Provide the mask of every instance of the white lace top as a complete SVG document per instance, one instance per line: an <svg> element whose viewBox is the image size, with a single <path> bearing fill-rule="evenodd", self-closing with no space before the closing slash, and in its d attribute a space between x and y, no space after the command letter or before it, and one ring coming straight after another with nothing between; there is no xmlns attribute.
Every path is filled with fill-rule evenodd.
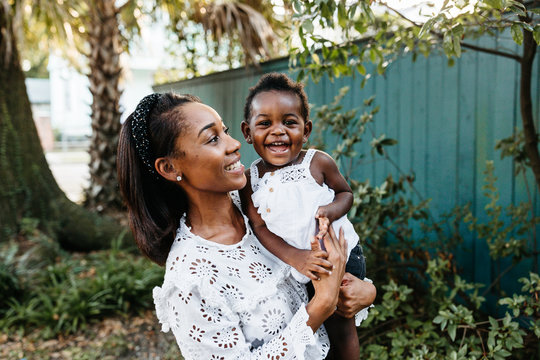
<svg viewBox="0 0 540 360"><path fill-rule="evenodd" d="M289 268L260 244L249 227L245 215L246 233L240 242L233 245L223 245L209 241L191 233L183 218L168 256L164 281L162 287L155 287L153 293L157 316L165 332L172 330L185 360L228 359L324 359L329 349L329 341L323 326L315 334L307 324L308 316L304 305L308 300L305 288L291 277Z"/></svg>
<svg viewBox="0 0 540 360"><path fill-rule="evenodd" d="M310 249L311 237L316 234L316 220L315 215L318 208L334 201L334 191L325 184L319 185L313 177L310 170L311 161L317 150L309 149L300 164L289 165L272 172L267 172L260 179L257 164L261 159L256 160L250 167L250 179L253 192L252 199L254 205L269 230L283 239L289 244L300 249ZM344 216L331 223L337 234L341 226L348 244L348 254L357 245L359 238L348 218ZM295 279L304 283L309 282L308 278L293 268L291 271Z"/></svg>

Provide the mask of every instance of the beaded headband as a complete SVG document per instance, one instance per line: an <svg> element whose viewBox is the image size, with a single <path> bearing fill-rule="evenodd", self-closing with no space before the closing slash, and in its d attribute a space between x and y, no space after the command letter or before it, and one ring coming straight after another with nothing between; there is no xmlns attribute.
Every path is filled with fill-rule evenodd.
<svg viewBox="0 0 540 360"><path fill-rule="evenodd" d="M137 154L150 173L158 178L159 177L151 161L152 157L148 132L148 115L158 101L160 94L155 93L146 96L140 101L132 115L131 128L132 136L134 140Z"/></svg>

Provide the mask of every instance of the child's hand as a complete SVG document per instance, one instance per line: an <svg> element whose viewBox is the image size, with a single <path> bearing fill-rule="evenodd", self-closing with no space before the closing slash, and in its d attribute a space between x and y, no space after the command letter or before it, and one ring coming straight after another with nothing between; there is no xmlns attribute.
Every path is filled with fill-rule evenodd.
<svg viewBox="0 0 540 360"><path fill-rule="evenodd" d="M316 213L315 218L318 219L318 225L319 231L316 236L317 240L322 240L325 235L326 235L328 231L328 227L330 226L330 221L325 208L326 207L323 206L319 207Z"/></svg>
<svg viewBox="0 0 540 360"><path fill-rule="evenodd" d="M295 256L294 263L291 264L295 269L312 280L319 280L322 275L330 274L333 267L332 263L327 260L328 253L320 248L318 241L314 239L318 246L315 246L315 250L300 250L299 255Z"/></svg>

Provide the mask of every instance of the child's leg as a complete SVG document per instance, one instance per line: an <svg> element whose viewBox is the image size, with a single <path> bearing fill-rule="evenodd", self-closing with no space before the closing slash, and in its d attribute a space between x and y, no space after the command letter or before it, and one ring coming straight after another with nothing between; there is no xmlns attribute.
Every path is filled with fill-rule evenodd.
<svg viewBox="0 0 540 360"><path fill-rule="evenodd" d="M354 360L359 359L359 341L356 329L354 318L350 319L345 318L335 314L326 320L324 324L329 336L330 342L330 352L326 359L327 360Z"/></svg>

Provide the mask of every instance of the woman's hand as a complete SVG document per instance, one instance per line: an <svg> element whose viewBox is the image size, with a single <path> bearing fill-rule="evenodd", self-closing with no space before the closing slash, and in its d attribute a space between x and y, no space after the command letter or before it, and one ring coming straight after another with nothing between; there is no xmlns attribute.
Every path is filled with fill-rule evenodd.
<svg viewBox="0 0 540 360"><path fill-rule="evenodd" d="M326 275L322 275L320 279L312 282L315 290L315 294L306 308L310 317L308 324L315 331L319 328L322 323L335 311L338 300L341 283L345 270L345 265L347 257L347 250L346 241L342 229L340 229L340 235L338 240L333 230L331 226L324 238L324 243L328 256L328 260L333 264L333 268L332 272ZM312 242L312 251L320 250L320 244L317 242Z"/></svg>
<svg viewBox="0 0 540 360"><path fill-rule="evenodd" d="M341 290L339 296L336 313L345 318L351 318L362 309L369 306L374 302L376 295L376 288L372 283L362 280L349 273L345 273L340 289Z"/></svg>

